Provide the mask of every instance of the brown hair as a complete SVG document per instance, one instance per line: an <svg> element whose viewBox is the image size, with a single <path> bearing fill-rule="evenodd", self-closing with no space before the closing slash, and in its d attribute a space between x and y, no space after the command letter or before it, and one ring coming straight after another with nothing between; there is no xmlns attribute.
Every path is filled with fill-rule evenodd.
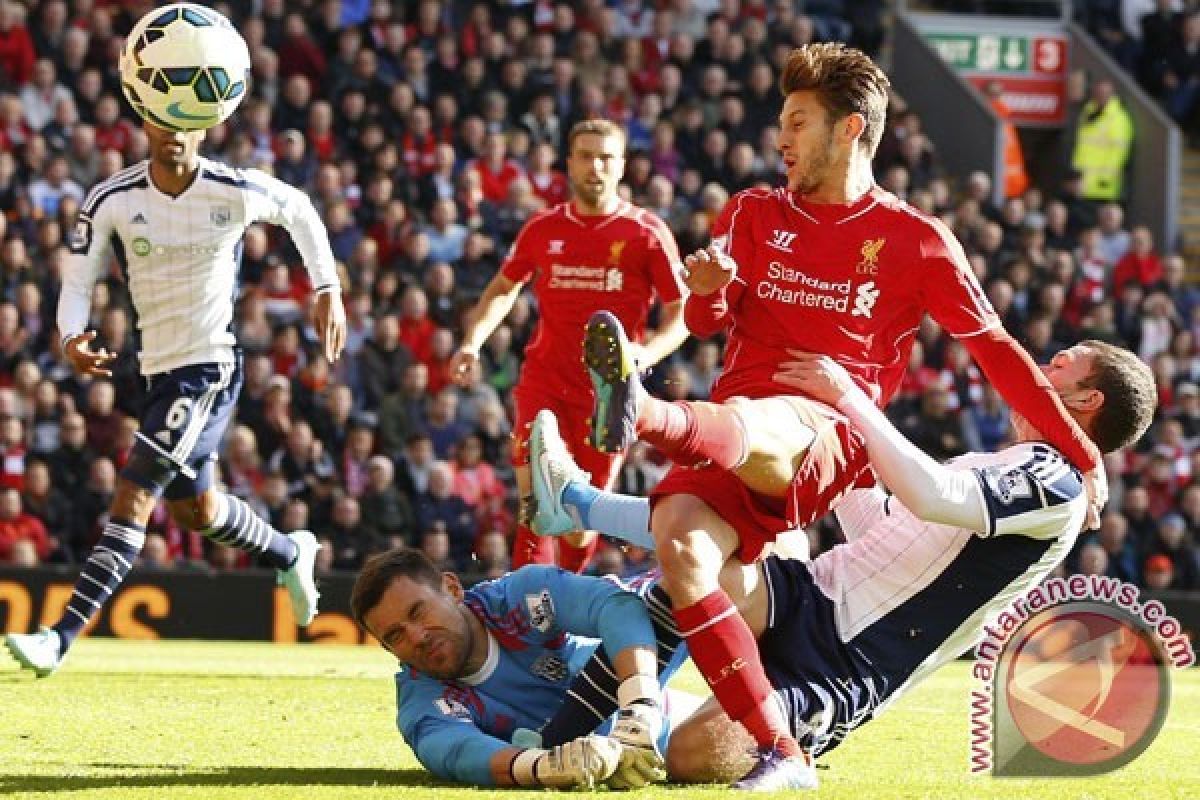
<svg viewBox="0 0 1200 800"><path fill-rule="evenodd" d="M368 557L352 588L350 602L352 616L359 626L365 629L364 616L378 605L383 595L394 580L401 577L436 588L441 586L442 574L421 551L411 548L397 548Z"/></svg>
<svg viewBox="0 0 1200 800"><path fill-rule="evenodd" d="M831 123L854 113L860 113L866 122L859 142L869 156L874 156L884 129L890 82L882 70L863 52L840 43L818 43L795 48L789 56L781 74L779 85L784 97L796 91L813 90L829 115Z"/></svg>
<svg viewBox="0 0 1200 800"><path fill-rule="evenodd" d="M1154 377L1150 367L1129 350L1096 340L1087 340L1081 343L1088 347L1095 356L1090 376L1082 382L1084 386L1100 391L1104 396L1104 403L1092 420L1090 435L1102 452L1111 452L1134 442L1141 437L1152 422L1157 404L1157 390Z"/></svg>
<svg viewBox="0 0 1200 800"><path fill-rule="evenodd" d="M598 118L582 120L573 125L568 134L567 143L567 150L568 156L572 151L574 143L578 136L588 134L594 134L607 137L616 136L620 138L623 149L626 141L626 135L623 128L609 119Z"/></svg>

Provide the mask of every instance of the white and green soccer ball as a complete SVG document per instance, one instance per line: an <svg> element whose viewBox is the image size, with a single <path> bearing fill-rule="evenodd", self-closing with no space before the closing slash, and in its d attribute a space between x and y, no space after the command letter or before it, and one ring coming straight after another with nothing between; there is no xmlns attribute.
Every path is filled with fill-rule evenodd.
<svg viewBox="0 0 1200 800"><path fill-rule="evenodd" d="M124 94L136 112L144 119L164 129L186 131L210 128L226 120L239 105L247 93L251 59L245 41L229 20L218 12L195 3L174 3L149 11L132 29L121 52L119 67Z"/></svg>

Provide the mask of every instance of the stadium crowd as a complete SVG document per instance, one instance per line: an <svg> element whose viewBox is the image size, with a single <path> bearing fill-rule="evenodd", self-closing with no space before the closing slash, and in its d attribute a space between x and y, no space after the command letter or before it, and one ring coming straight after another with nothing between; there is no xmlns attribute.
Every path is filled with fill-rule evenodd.
<svg viewBox="0 0 1200 800"><path fill-rule="evenodd" d="M253 227L244 239L238 333L246 352L246 383L219 467L225 484L283 531L310 528L327 541L318 570L355 570L369 553L403 543L421 547L436 563L482 577L505 572L516 507L510 462L511 394L537 311L526 295L488 342L470 386L452 384L445 369L461 335L462 321L531 213L566 199L561 160L565 133L576 120L613 118L628 130L627 197L664 218L685 253L707 244L710 223L732 193L757 184L776 185L783 168L776 150L777 68L793 46L839 38L875 54L884 41L883 3L779 0L376 1L237 0L214 4L237 22L251 49L253 94L229 123L210 131L204 153L233 166L262 168L309 193L325 220L343 274L350 331L346 354L334 369L318 356L305 273L285 235ZM87 187L146 155L146 139L121 96L115 65L123 34L153 3L46 0L23 5L0 0L0 519L0 563L77 562L100 535L118 471L132 443L142 385L136 369L136 334L117 269L95 291L92 322L106 348L121 355L111 380L80 381L62 361L53 321L67 234ZM896 96L875 166L878 183L953 228L1004 323L1039 360L1085 337L1127 345L1153 366L1161 391L1160 417L1140 446L1107 459L1111 498L1099 532L1083 539L1068 568L1112 575L1155 588L1200 589L1196 542L1200 526L1200 290L1187 283L1184 257L1144 227L1127 225L1119 199L1089 196L1083 169L1033 178L1033 186L995 206L986 174L947 175L917 116ZM1008 435L1008 411L960 346L926 323L892 414L905 434L938 459L1002 445ZM157 568L242 569L248 556L177 528L161 508L149 528L142 563ZM721 363L722 342L692 340L647 378L654 391L670 399L705 399ZM652 449L633 447L617 489L643 495L666 469ZM592 565L600 573L633 574L653 562L645 551L608 547ZM1193 15L1171 18L1192 63L1200 21ZM817 550L836 542L836 524L827 519L809 533Z"/></svg>

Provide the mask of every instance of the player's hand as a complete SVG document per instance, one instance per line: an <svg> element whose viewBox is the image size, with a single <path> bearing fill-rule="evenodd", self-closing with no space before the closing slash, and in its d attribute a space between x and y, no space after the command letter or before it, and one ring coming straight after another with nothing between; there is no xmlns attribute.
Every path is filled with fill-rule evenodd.
<svg viewBox="0 0 1200 800"><path fill-rule="evenodd" d="M459 385L465 386L469 384L473 371L479 367L480 360L478 351L466 348L459 348L452 356L447 367L449 378Z"/></svg>
<svg viewBox="0 0 1200 800"><path fill-rule="evenodd" d="M607 782L610 787L616 789L633 789L643 787L651 783L664 781L667 777L664 758L658 748L657 741L663 727L663 717L660 708L653 702L637 701L621 709L611 734L612 738L620 742L623 748L618 766Z"/></svg>
<svg viewBox="0 0 1200 800"><path fill-rule="evenodd" d="M82 374L100 377L112 377L111 367L116 360L117 355L102 347L98 350L92 350L92 344L97 336L97 332L93 330L68 338L63 345L63 352L73 369Z"/></svg>
<svg viewBox="0 0 1200 800"><path fill-rule="evenodd" d="M792 360L781 362L779 371L774 374L773 379L786 386L799 390L807 396L834 407L847 393L860 390L847 371L830 356L789 349L788 353Z"/></svg>
<svg viewBox="0 0 1200 800"><path fill-rule="evenodd" d="M693 294L704 296L723 289L731 283L737 272L737 263L717 246L710 244L709 247L697 251L685 257L683 276L684 283Z"/></svg>
<svg viewBox="0 0 1200 800"><path fill-rule="evenodd" d="M1097 466L1083 476L1084 482L1084 488L1089 502L1088 512L1083 530L1095 530L1100 528L1102 511L1107 503L1109 493L1105 468L1102 459L1097 461Z"/></svg>
<svg viewBox="0 0 1200 800"><path fill-rule="evenodd" d="M513 762L512 774L516 784L524 786L538 786L562 789L584 789L591 790L611 777L619 764L623 747L615 738L590 734L557 746L549 750L533 749L522 751Z"/></svg>
<svg viewBox="0 0 1200 800"><path fill-rule="evenodd" d="M345 345L347 333L347 321L340 291L325 291L317 294L314 317L317 332L321 342L324 357L331 364L335 363L340 356Z"/></svg>

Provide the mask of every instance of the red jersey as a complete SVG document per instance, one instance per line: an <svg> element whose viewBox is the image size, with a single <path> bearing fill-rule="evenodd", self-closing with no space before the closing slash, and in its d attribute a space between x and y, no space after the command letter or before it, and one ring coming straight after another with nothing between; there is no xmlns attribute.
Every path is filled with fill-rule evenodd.
<svg viewBox="0 0 1200 800"><path fill-rule="evenodd" d="M520 284L532 279L540 316L535 336L526 351L520 382L535 374L539 383L588 387L580 402L591 403L590 385L581 356L585 326L592 312L605 309L617 315L631 339L640 342L654 297L664 304L679 300L683 295L678 247L667 225L654 214L621 200L613 214L590 216L580 214L567 202L537 213L522 228L500 270L505 277Z"/></svg>
<svg viewBox="0 0 1200 800"><path fill-rule="evenodd" d="M711 393L718 403L735 396L759 398L787 393L772 377L791 348L831 355L872 391L875 400L884 406L901 384L921 319L927 312L953 337L970 337L1001 324L973 273L955 237L941 222L920 213L877 186L851 205L810 204L784 189L750 189L733 196L714 224L713 240L738 263L738 275L725 292L730 328L724 368ZM717 324L716 294L689 301L687 319L694 332L706 336Z"/></svg>

